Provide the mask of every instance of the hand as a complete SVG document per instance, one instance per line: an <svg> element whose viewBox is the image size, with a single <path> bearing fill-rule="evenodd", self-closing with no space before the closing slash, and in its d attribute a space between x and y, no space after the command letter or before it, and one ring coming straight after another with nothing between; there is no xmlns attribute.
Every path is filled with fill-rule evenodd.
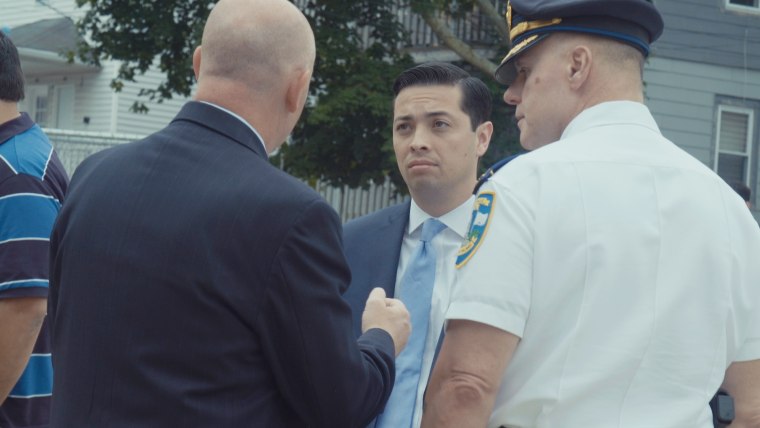
<svg viewBox="0 0 760 428"><path fill-rule="evenodd" d="M411 332L410 316L405 306L400 300L386 297L384 289L377 287L372 290L367 300L365 308L362 317L362 333L373 328L379 328L384 330L390 334L394 343L396 357L401 352L406 345L408 339Z"/></svg>

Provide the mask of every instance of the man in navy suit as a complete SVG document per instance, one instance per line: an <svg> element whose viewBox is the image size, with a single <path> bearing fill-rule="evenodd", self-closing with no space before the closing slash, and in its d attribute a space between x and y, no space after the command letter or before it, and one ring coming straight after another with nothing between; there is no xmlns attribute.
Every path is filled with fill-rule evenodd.
<svg viewBox="0 0 760 428"><path fill-rule="evenodd" d="M399 75L394 84L393 141L398 166L411 194L411 201L390 207L349 222L344 227L344 243L352 275L351 286L344 296L351 305L356 323L360 320L365 300L374 286L382 286L388 295L398 295L399 287L420 236L423 222L430 218L437 219L446 226L432 241L437 256L428 331L421 332L413 326L413 334L426 334L424 351L417 357L423 361L416 400L403 400L403 405L414 406L412 426L420 426L421 405L428 375L432 366L454 277L454 264L457 251L464 239L473 204L472 192L476 184L478 159L487 151L494 125L489 121L492 106L491 95L484 83L456 66L446 63L427 63L412 68ZM382 416L376 426L384 426Z"/></svg>
<svg viewBox="0 0 760 428"><path fill-rule="evenodd" d="M49 308L53 342L56 397L52 405L52 427L356 427L368 423L383 408L394 382L394 357L404 346L409 333L409 317L403 305L377 288L369 297L363 316L363 334L357 340L352 333L350 308L341 297L351 278L343 253L339 217L314 191L271 165L266 157L289 135L305 104L315 56L314 38L306 18L286 0L221 0L212 10L203 33L202 45L194 52L193 65L198 82L196 101L188 102L166 128L141 141L116 147L90 157L77 170L51 240L51 292Z"/></svg>

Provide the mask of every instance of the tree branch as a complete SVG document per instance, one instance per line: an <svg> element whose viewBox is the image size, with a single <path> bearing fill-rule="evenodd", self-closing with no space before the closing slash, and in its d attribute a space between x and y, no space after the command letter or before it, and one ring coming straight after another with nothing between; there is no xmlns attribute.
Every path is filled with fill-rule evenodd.
<svg viewBox="0 0 760 428"><path fill-rule="evenodd" d="M483 72L489 75L493 75L497 67L495 64L479 55L468 45L460 40L451 30L438 14L431 10L425 9L420 12L421 16L440 40L450 49L463 59Z"/></svg>
<svg viewBox="0 0 760 428"><path fill-rule="evenodd" d="M509 40L509 32L505 16L499 13L497 9L494 6L491 0L474 0L483 15L493 24L502 40L505 42Z"/></svg>

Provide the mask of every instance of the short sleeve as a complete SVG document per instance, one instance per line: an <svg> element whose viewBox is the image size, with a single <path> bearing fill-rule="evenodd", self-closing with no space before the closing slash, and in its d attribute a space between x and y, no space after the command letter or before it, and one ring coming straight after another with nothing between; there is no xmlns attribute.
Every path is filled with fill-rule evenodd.
<svg viewBox="0 0 760 428"><path fill-rule="evenodd" d="M533 217L523 202L508 188L494 179L485 184L476 199L467 239L458 254L456 287L446 316L447 320L464 319L487 324L521 337L524 330L531 299L533 244Z"/></svg>
<svg viewBox="0 0 760 428"><path fill-rule="evenodd" d="M760 313L756 310L752 312L751 318L747 324L747 337L741 345L735 358L734 361L751 361L760 359Z"/></svg>
<svg viewBox="0 0 760 428"><path fill-rule="evenodd" d="M0 184L0 298L19 297L46 297L48 284L48 265L49 239L52 227L60 207L60 202L54 197L40 192L40 185L35 178L21 174L7 179Z"/></svg>

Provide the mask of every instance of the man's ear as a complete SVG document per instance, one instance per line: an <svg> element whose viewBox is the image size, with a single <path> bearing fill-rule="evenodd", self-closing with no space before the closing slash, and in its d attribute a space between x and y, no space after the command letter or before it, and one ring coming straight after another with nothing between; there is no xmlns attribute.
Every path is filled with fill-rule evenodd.
<svg viewBox="0 0 760 428"><path fill-rule="evenodd" d="M571 51L569 56L568 77L572 89L578 89L585 83L589 76L593 60L593 56L589 47L581 44L574 47Z"/></svg>
<svg viewBox="0 0 760 428"><path fill-rule="evenodd" d="M490 142L493 132L493 123L490 121L486 121L478 126L476 129L477 144L476 149L476 153L478 157L482 157L486 152L489 146Z"/></svg>
<svg viewBox="0 0 760 428"><path fill-rule="evenodd" d="M294 113L299 113L303 107L308 93L309 84L311 79L311 70L303 69L293 73L293 78L291 79L286 92L286 107L289 112Z"/></svg>
<svg viewBox="0 0 760 428"><path fill-rule="evenodd" d="M198 81L200 69L201 59L201 46L198 46L195 50L192 57L192 64L196 82Z"/></svg>

